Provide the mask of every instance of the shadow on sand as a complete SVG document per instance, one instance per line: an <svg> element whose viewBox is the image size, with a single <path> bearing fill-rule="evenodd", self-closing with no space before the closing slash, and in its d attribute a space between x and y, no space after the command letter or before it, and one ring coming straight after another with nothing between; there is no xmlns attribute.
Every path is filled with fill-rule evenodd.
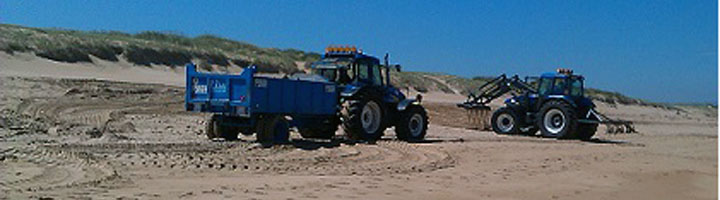
<svg viewBox="0 0 720 200"><path fill-rule="evenodd" d="M357 141L353 141L343 138L334 138L329 140L317 139L306 139L299 138L295 139L292 139L289 143L284 145L290 145L296 148L307 150L315 150L321 148L335 148L340 146L343 144L347 145L364 144L369 144L373 145L377 142ZM458 142L464 142L463 138L429 138L424 140L412 141L400 141L394 138L383 138L378 141L394 141L411 143L415 144L432 143Z"/></svg>

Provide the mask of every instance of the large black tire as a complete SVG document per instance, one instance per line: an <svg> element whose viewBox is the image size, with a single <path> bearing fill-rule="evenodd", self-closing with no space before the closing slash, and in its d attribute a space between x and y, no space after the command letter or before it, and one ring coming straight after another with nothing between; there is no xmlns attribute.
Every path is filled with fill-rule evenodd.
<svg viewBox="0 0 720 200"><path fill-rule="evenodd" d="M498 134L516 134L520 133L520 123L521 121L517 114L511 109L507 107L502 107L494 112L491 118L491 125L494 132Z"/></svg>
<svg viewBox="0 0 720 200"><path fill-rule="evenodd" d="M580 124L578 128L578 130L577 134L578 138L585 141L590 140L597 130L598 124Z"/></svg>
<svg viewBox="0 0 720 200"><path fill-rule="evenodd" d="M375 141L381 138L386 128L383 124L383 112L382 107L379 101L368 99L362 99L360 100L350 100L345 103L341 112L343 121L342 126L343 130L349 139L354 140Z"/></svg>
<svg viewBox="0 0 720 200"><path fill-rule="evenodd" d="M299 133L303 138L326 139L331 139L335 134L338 128L340 121L336 116L332 118L325 119L321 121L318 119L318 123L314 123L310 125L304 127L298 128Z"/></svg>
<svg viewBox="0 0 720 200"><path fill-rule="evenodd" d="M422 106L418 105L412 105L408 107L404 111L400 113L400 118L398 123L395 127L395 131L398 139L406 141L422 141L427 133L427 130L429 122L426 110Z"/></svg>
<svg viewBox="0 0 720 200"><path fill-rule="evenodd" d="M206 125L206 134L209 139L222 138L228 141L237 140L239 131L240 133L240 128L222 125L222 116L214 115L207 120Z"/></svg>
<svg viewBox="0 0 720 200"><path fill-rule="evenodd" d="M288 143L289 139L289 123L283 116L277 115L267 115L259 117L256 127L257 136L257 141L264 144L281 144Z"/></svg>
<svg viewBox="0 0 720 200"><path fill-rule="evenodd" d="M215 129L216 117L213 115L206 120L205 127L205 132L207 137L212 140L213 139L218 137L216 134Z"/></svg>
<svg viewBox="0 0 720 200"><path fill-rule="evenodd" d="M537 120L537 127L539 127L543 137L547 137L563 139L572 139L577 138L577 133L578 127L577 116L574 108L564 101L557 100L555 101L549 101L542 106L536 118Z"/></svg>

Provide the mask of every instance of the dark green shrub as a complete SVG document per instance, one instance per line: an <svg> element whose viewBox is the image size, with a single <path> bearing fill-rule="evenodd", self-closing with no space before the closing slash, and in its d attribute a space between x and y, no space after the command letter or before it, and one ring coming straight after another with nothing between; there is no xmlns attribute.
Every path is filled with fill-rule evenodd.
<svg viewBox="0 0 720 200"><path fill-rule="evenodd" d="M56 61L72 63L81 62L91 62L88 52L82 49L75 47L60 47L58 48L51 48L39 50L36 54L38 56L52 60Z"/></svg>

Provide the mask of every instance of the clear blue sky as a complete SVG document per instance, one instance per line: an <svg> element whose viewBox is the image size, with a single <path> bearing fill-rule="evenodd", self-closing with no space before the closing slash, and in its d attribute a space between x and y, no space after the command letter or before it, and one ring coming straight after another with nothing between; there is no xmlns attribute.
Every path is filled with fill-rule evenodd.
<svg viewBox="0 0 720 200"><path fill-rule="evenodd" d="M696 1L692 0L672 1L625 1L515 1L511 0L481 1L289 1L4 1L0 2L0 22L35 27L56 27L85 30L116 30L134 33L145 30L172 31L191 36L211 34L256 44L263 47L294 48L307 51L321 52L327 44L353 44L376 56L390 51L391 60L403 64L406 70L441 72L469 77L478 75L493 76L502 73L526 75L537 75L561 66L571 68L587 77L587 86L615 91L657 102L717 102L718 73L717 0Z"/></svg>

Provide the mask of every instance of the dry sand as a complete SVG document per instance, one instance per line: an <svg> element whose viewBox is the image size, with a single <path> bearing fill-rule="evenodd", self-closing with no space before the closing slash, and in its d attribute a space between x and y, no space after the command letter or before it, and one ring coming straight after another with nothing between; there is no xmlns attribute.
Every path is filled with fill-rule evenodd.
<svg viewBox="0 0 720 200"><path fill-rule="evenodd" d="M223 198L246 199L717 199L717 110L695 110L681 111L649 107L599 104L599 110L607 115L636 121L639 134L606 134L602 126L593 141L558 140L524 136L498 136L491 132L466 129L464 111L455 107L449 98L460 100L464 98L433 95L426 96L431 123L426 142L412 144L396 141L392 130L388 130L384 139L376 144L349 144L339 140L323 141L303 140L294 132L292 144L263 149L252 143L254 136L243 136L239 142L207 141L203 132L205 115L183 112L183 74L182 70L159 66L151 68L135 66L125 63L73 64L57 63L29 55L9 55L0 53L0 106L2 113L0 135L0 198L15 199L48 197L64 199L82 198L165 199L210 199ZM76 78L98 78L104 80L89 80Z"/></svg>

